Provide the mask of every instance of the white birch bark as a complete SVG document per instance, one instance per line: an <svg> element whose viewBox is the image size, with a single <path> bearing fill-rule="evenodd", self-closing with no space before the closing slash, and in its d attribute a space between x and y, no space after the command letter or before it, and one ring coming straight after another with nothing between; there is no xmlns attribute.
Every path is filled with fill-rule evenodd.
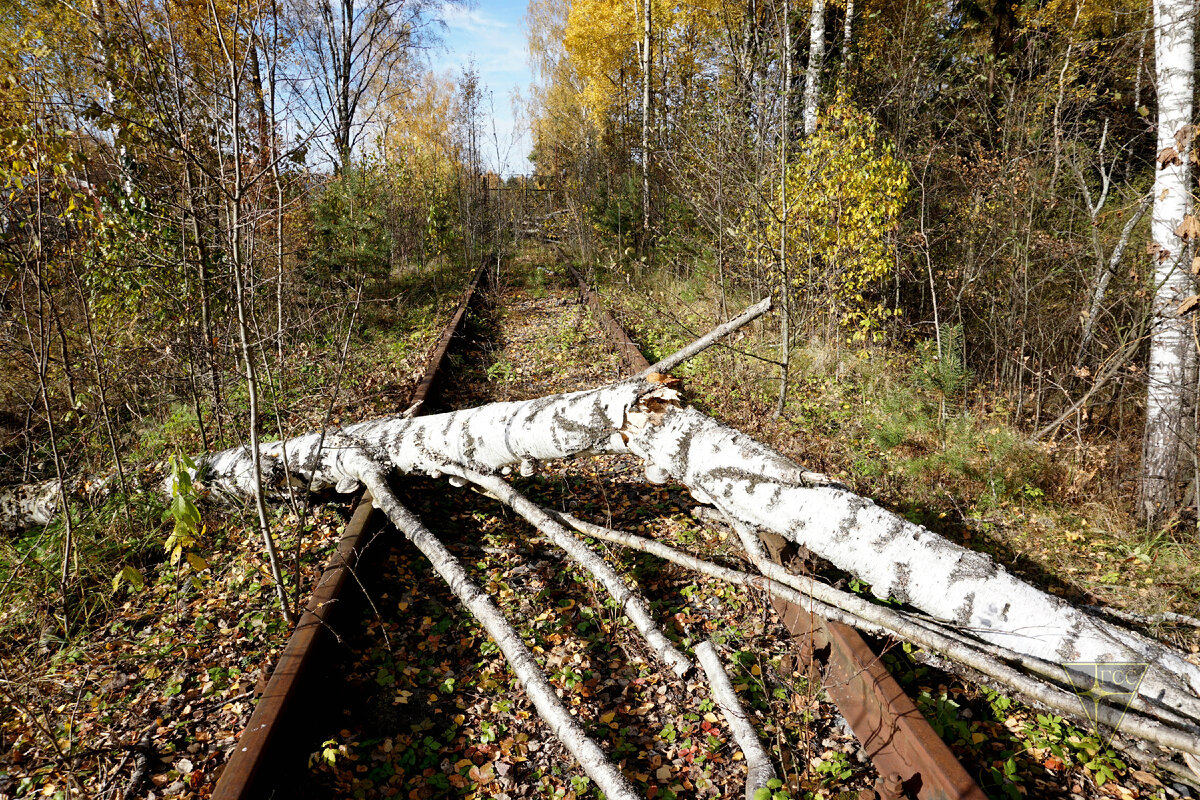
<svg viewBox="0 0 1200 800"><path fill-rule="evenodd" d="M853 22L855 10L855 5L854 0L846 0L846 4L843 28L843 40L842 44L843 56L843 69L849 69L852 62L852 49L851 51Z"/></svg>
<svg viewBox="0 0 1200 800"><path fill-rule="evenodd" d="M1154 0L1156 74L1158 93L1158 164L1153 191L1154 201L1150 249L1155 258L1154 284L1156 288L1148 370L1147 412L1142 467L1142 496L1144 517L1153 524L1172 511L1179 469L1180 452L1187 438L1186 376L1192 345L1188 324L1175 310L1188 294L1189 275L1184 263L1185 243L1176 232L1189 211L1188 172L1189 127L1193 116L1195 6L1191 0Z"/></svg>
<svg viewBox="0 0 1200 800"><path fill-rule="evenodd" d="M776 778L777 774L761 741L725 670L719 654L710 640L705 640L696 646L695 651L697 659L704 670L713 696L728 722L732 734L743 754L747 765L747 778L745 790L746 800L754 800L759 789L766 789L769 781Z"/></svg>
<svg viewBox="0 0 1200 800"><path fill-rule="evenodd" d="M821 72L825 48L825 0L812 0L812 8L810 22L810 46L803 103L803 124L805 136L811 135L816 132L819 105Z"/></svg>
<svg viewBox="0 0 1200 800"><path fill-rule="evenodd" d="M390 521L425 555L459 600L477 619L502 652L543 720L607 797L636 800L638 795L626 778L585 730L559 698L529 649L492 600L470 577L460 562L393 494L379 466L366 457L361 457L361 479L371 492L374 504L384 511Z"/></svg>
<svg viewBox="0 0 1200 800"><path fill-rule="evenodd" d="M650 133L652 121L652 0L643 0L643 37L641 53L642 59L642 117L641 121L642 161L642 198L643 238L648 242L651 237L651 228L652 206L650 180L651 168Z"/></svg>
<svg viewBox="0 0 1200 800"><path fill-rule="evenodd" d="M286 446L294 478L347 492L358 484L352 454L363 445L402 472L440 476L460 465L485 474L530 461L546 461L586 453L636 453L646 461L648 477L660 481L669 475L734 519L786 536L860 578L881 598L894 597L938 618L972 629L973 634L993 644L1051 662L1130 661L1151 663L1140 692L1145 699L1200 720L1200 670L1177 651L1105 623L1012 576L985 555L958 546L839 487L814 485L798 465L746 436L690 408L678 408L674 392L663 385L633 380L598 389L413 419L392 418L359 423L329 437L318 455L316 434L262 446L265 478ZM211 488L240 498L253 497L253 467L247 447L206 458Z"/></svg>
<svg viewBox="0 0 1200 800"><path fill-rule="evenodd" d="M969 629L973 635L997 646L1049 662L1149 662L1140 693L1146 702L1200 721L1200 670L1180 652L1106 623L1012 576L984 554L962 548L838 486L816 482L795 463L754 440L690 408L679 408L676 392L661 384L635 379L602 388L412 419L388 418L360 423L326 435L323 448L318 434L260 445L264 482L279 494L284 476L280 457L286 447L293 482L349 492L359 485L361 451L403 473L441 476L465 468L483 473L587 453L635 453L645 460L648 478L657 481L673 478L735 520L785 536L868 583L878 598L894 597L935 617ZM251 448L241 447L202 459L206 488L242 501L255 495Z"/></svg>
<svg viewBox="0 0 1200 800"><path fill-rule="evenodd" d="M1149 662L1141 693L1146 700L1200 720L1200 669L1179 652L1107 624L1012 576L986 555L965 549L844 489L807 483L799 466L756 441L690 408L670 408L659 419L640 419L635 411L628 427L629 449L688 487L700 500L711 502L731 518L781 535L807 548L869 584L877 598L891 597L912 605L933 616L971 630L972 634L998 646L1051 662Z"/></svg>
<svg viewBox="0 0 1200 800"><path fill-rule="evenodd" d="M809 576L794 575L768 559L760 541L757 547L766 570L764 574L752 574L714 564L673 548L661 542L579 520L569 514L558 513L563 520L586 535L651 554L691 570L742 586L751 587L785 600L810 613L831 621L838 621L869 633L912 642L927 651L917 656L946 670L948 658L971 678L1012 695L1033 706L1048 709L1068 717L1080 718L1082 709L1077 694L1032 676L1062 681L1062 666L984 644L949 625L918 615L869 602L858 595L841 591ZM1189 720L1158 708L1150 708L1141 698L1133 698L1129 712L1102 706L1096 710L1102 723L1137 738L1185 753L1200 754L1200 733ZM709 507L696 507L716 517L726 519ZM735 522L739 538L748 529ZM1017 671L1017 665L1029 673Z"/></svg>
<svg viewBox="0 0 1200 800"><path fill-rule="evenodd" d="M898 599L998 647L1048 662L1136 662L1150 664L1138 694L1147 709L1165 709L1160 719L1191 720L1178 729L1191 736L1200 731L1200 669L1181 653L1099 619L1012 576L985 555L962 548L840 487L820 480L768 447L690 408L679 407L676 392L661 383L636 379L596 389L412 419L394 417L359 423L321 437L317 434L261 445L263 480L277 494L285 478L281 456L286 449L293 482L348 491L358 486L370 463L387 463L399 472L443 476L470 470L489 475L512 467L589 453L633 453L643 458L650 480L677 479L697 497L740 523L775 532L805 547L869 584L877 597ZM200 485L243 501L254 496L254 464L249 446L215 454L200 461L208 476Z"/></svg>

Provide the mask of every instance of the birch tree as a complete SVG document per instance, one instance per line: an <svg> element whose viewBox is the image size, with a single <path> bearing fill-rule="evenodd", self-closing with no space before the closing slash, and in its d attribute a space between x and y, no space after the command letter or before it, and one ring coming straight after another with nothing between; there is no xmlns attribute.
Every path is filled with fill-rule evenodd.
<svg viewBox="0 0 1200 800"><path fill-rule="evenodd" d="M347 168L352 153L375 109L389 98L404 91L405 83L400 79L413 49L424 46L430 36L430 18L434 4L424 0L296 0L295 15L299 25L298 37L302 44L302 53L313 82L313 126L328 131L331 140L330 156L339 170Z"/></svg>
<svg viewBox="0 0 1200 800"><path fill-rule="evenodd" d="M813 0L810 21L810 38L809 57L803 101L803 128L806 137L816 132L820 94L820 78L825 48L825 0Z"/></svg>
<svg viewBox="0 0 1200 800"><path fill-rule="evenodd" d="M1158 97L1157 158L1149 251L1154 259L1153 283L1155 288L1154 319L1151 333L1142 474L1142 513L1147 522L1155 525L1173 510L1183 448L1190 440L1188 413L1188 374L1196 355L1188 323L1176 310L1189 292L1190 277L1185 257L1195 220L1190 214L1189 173L1193 118L1195 5L1188 0L1154 0L1155 48Z"/></svg>
<svg viewBox="0 0 1200 800"><path fill-rule="evenodd" d="M652 0L643 0L641 56L642 66L642 103L641 126L642 160L642 210L643 240L648 243L651 237L651 218L652 214L650 181L651 163L650 138L652 121L652 70L653 66L652 41Z"/></svg>

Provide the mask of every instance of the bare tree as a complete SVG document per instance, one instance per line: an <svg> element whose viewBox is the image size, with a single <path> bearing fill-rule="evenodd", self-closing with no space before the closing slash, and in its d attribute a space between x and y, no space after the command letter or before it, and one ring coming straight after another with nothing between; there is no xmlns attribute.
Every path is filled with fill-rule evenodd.
<svg viewBox="0 0 1200 800"><path fill-rule="evenodd" d="M330 155L339 171L346 169L352 152L370 121L374 109L402 91L403 81L397 80L411 62L412 51L433 42L432 10L445 6L425 0L296 0L295 17L301 53L311 77L314 108L314 129L326 130L332 139Z"/></svg>

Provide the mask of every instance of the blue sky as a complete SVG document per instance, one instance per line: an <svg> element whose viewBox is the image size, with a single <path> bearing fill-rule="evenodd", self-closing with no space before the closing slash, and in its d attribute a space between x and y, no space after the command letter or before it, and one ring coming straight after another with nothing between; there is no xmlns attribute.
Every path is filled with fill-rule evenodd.
<svg viewBox="0 0 1200 800"><path fill-rule="evenodd" d="M501 168L505 174L524 173L532 169L526 158L531 147L528 125L518 121L521 111L513 112L514 91L525 97L532 78L528 64L524 18L528 0L479 0L467 6L445 6L440 14L446 26L443 32L444 48L431 56L432 66L438 72L447 72L456 77L472 58L482 82L491 93L494 109L496 138L500 141L499 158L503 163L497 165L497 149L493 138L488 103L484 103L485 131L482 152L485 161L494 169Z"/></svg>

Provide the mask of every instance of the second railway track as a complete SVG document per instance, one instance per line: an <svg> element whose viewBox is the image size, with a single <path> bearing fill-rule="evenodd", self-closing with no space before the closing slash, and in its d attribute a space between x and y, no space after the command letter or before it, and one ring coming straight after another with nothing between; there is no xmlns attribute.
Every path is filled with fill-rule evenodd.
<svg viewBox="0 0 1200 800"><path fill-rule="evenodd" d="M494 647L411 545L393 532L362 568L342 576L350 591L335 615L320 622L328 650L276 723L287 730L264 751L255 779L227 797L565 797L594 795L571 758L541 724ZM646 797L716 797L742 794L746 767L700 677L679 680L656 661L612 604L530 527L487 497L432 481L405 480L405 491L416 511L472 569L534 650L561 696ZM983 797L971 784L956 794L937 794L928 778L897 787L869 763L881 748L857 742L814 676L791 658L793 642L766 600L640 556L612 550L604 555L650 599L654 615L685 648L713 637L793 793L822 790L833 796L870 796ZM629 343L613 345L614 324L583 304L567 277L532 268L506 278L504 287L470 314L467 332L457 338L438 405L450 409L592 387L622 377L636 357ZM737 561L734 543L698 526L688 514L694 502L677 488L648 485L635 458L580 458L520 482L542 504L615 527L654 534L714 560ZM844 686L881 686L877 665L850 663ZM878 692L861 703L880 704ZM890 739L906 735L893 727ZM884 760L882 772L897 771Z"/></svg>

